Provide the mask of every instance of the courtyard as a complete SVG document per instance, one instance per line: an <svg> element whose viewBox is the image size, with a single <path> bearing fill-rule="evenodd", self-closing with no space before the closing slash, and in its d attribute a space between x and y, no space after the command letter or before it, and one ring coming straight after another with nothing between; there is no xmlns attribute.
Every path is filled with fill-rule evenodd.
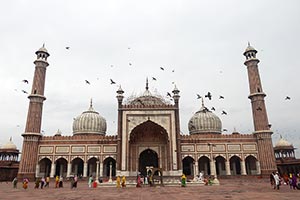
<svg viewBox="0 0 300 200"><path fill-rule="evenodd" d="M13 190L12 183L0 182L0 200L16 200L20 199L25 200L29 199L34 200L63 200L86 199L90 200L103 199L142 200L155 199L162 200L169 199L173 200L190 199L203 199L207 200L212 199L229 199L236 200L240 199L244 200L251 199L269 199L273 200L294 199L300 199L300 190L292 190L286 185L282 185L279 191L272 189L268 180L268 179L220 179L220 185L206 186L202 185L182 187L178 186L154 187L145 186L141 188L131 187L122 188L110 187L104 187L100 185L98 188L88 188L87 181L79 181L77 189L70 189L70 182L65 182L63 188L54 188L54 182L52 181L49 188L41 189L34 189L34 183L30 182L27 190L25 190L21 187L21 183L18 183L18 188Z"/></svg>

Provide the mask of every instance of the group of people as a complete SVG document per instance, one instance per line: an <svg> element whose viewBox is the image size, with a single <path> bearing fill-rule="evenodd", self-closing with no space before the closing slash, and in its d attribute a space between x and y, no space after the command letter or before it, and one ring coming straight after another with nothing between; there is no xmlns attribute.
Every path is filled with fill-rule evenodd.
<svg viewBox="0 0 300 200"><path fill-rule="evenodd" d="M298 178L296 174L289 173L291 174L287 175L284 175L282 178L279 173L280 172L273 172L270 174L270 178L271 188L272 186L274 190L275 189L279 190L281 185L283 183L290 186L290 189L299 189L300 191L300 183L298 183Z"/></svg>
<svg viewBox="0 0 300 200"><path fill-rule="evenodd" d="M35 185L35 189L41 188L42 190L45 186L45 188L48 187L49 187L50 177L48 177L50 176L46 177L46 180L43 176L40 180L40 178L36 178Z"/></svg>

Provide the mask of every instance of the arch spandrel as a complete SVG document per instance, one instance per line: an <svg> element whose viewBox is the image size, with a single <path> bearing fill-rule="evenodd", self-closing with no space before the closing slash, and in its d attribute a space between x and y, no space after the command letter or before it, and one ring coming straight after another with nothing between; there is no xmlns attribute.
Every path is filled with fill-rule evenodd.
<svg viewBox="0 0 300 200"><path fill-rule="evenodd" d="M170 120L170 116L151 116L150 118L147 116L141 116L137 117L136 116L132 117L128 117L127 121L128 125L128 135L129 135L128 139L129 139L131 134L135 128L149 121L150 121L164 129L168 135L168 138L170 138L171 126Z"/></svg>
<svg viewBox="0 0 300 200"><path fill-rule="evenodd" d="M52 156L39 156L38 162L39 162L44 159L49 159L52 163L53 159Z"/></svg>
<svg viewBox="0 0 300 200"><path fill-rule="evenodd" d="M169 140L168 134L166 130L161 126L150 120L148 120L138 125L133 129L132 130L128 138L131 143L134 142L141 142L138 140L141 140L143 138L151 137L155 136L155 138L152 138L157 140L160 142L168 142ZM150 141L153 142L155 142L155 140Z"/></svg>

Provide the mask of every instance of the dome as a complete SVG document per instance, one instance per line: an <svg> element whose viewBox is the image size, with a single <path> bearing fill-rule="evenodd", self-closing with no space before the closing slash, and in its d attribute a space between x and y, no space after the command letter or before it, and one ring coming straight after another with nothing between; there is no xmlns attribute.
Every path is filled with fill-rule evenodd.
<svg viewBox="0 0 300 200"><path fill-rule="evenodd" d="M210 133L214 133L221 134L222 126L222 124L220 118L206 108L202 102L202 106L199 111L196 112L189 121L188 125L189 133L192 134L199 134L204 133L202 134Z"/></svg>
<svg viewBox="0 0 300 200"><path fill-rule="evenodd" d="M152 95L150 91L149 92L148 84L148 80L147 78L146 85L146 89L144 93L141 96L137 97L132 98L134 99L128 100L128 104L131 105L141 105L145 106L158 105L166 105L168 104L166 100L164 98L157 95L156 96Z"/></svg>
<svg viewBox="0 0 300 200"><path fill-rule="evenodd" d="M12 142L12 138L10 138L9 142L8 142L1 147L1 149L11 149L16 150L17 149L16 145Z"/></svg>
<svg viewBox="0 0 300 200"><path fill-rule="evenodd" d="M98 112L94 111L93 107L92 106L92 100L89 109L74 119L73 126L73 133L74 135L79 134L100 134L105 135L106 133L106 120L101 116L100 116Z"/></svg>
<svg viewBox="0 0 300 200"><path fill-rule="evenodd" d="M276 143L275 147L291 147L294 145L291 144L286 140L281 137L279 141Z"/></svg>
<svg viewBox="0 0 300 200"><path fill-rule="evenodd" d="M245 48L244 56L247 52L251 51L253 51L257 52L257 50L255 48L250 45L250 43L248 43L248 45L246 49Z"/></svg>
<svg viewBox="0 0 300 200"><path fill-rule="evenodd" d="M43 52L47 54L49 57L49 54L46 48L45 47L44 43L43 45L40 49L39 47L39 50L36 51L36 55L38 52Z"/></svg>

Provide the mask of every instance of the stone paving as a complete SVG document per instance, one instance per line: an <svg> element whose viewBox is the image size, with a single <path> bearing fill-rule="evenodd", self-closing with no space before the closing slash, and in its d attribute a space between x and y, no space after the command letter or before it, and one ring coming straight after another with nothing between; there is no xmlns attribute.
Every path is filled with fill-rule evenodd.
<svg viewBox="0 0 300 200"><path fill-rule="evenodd" d="M184 188L179 186L157 187L151 187L145 186L141 188L131 187L122 188L108 187L88 188L87 182L83 181L78 183L78 188L74 189L70 189L70 183L68 182L64 183L64 188L54 188L54 182L50 182L50 188L42 189L34 189L34 183L29 183L29 187L26 191L21 187L21 183L18 183L18 189L12 189L12 183L6 183L4 182L0 183L0 200L16 200L20 199L25 200L29 199L32 200L77 200L82 199L91 200L106 199L111 200L115 199L122 200L151 200L156 199L161 200L172 199L170 200L194 199L192 200L201 199L205 200L222 199L236 200L240 199L245 200L252 199L262 200L269 199L273 200L296 199L300 199L300 190L293 190L288 187L290 186L282 185L279 191L272 189L267 179L253 179L249 180L241 179L228 179L224 180L220 180L220 185L206 186L202 185L194 186L188 186Z"/></svg>

